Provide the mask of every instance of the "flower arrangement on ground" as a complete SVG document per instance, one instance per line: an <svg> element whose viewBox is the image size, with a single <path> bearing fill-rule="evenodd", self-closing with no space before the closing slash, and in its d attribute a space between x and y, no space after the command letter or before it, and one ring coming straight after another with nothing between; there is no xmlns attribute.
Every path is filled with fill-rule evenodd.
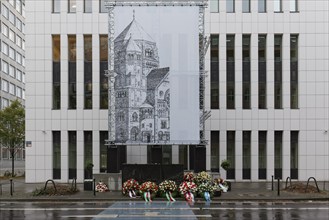
<svg viewBox="0 0 329 220"><path fill-rule="evenodd" d="M175 200L172 195L173 192L177 190L177 186L175 182L175 181L170 180L166 180L162 182L159 185L159 190L161 193L165 193L167 200L173 202L171 201L175 201Z"/></svg>
<svg viewBox="0 0 329 220"><path fill-rule="evenodd" d="M184 181L191 182L194 180L194 174L191 172L189 172L185 174L184 177Z"/></svg>
<svg viewBox="0 0 329 220"><path fill-rule="evenodd" d="M219 189L223 192L227 192L229 188L229 186L228 182L221 178L216 179L218 178L214 179L214 185L218 185Z"/></svg>
<svg viewBox="0 0 329 220"><path fill-rule="evenodd" d="M211 184L213 183L209 182L204 182L200 184L199 184L197 188L198 195L202 197L207 201L210 201L211 197L213 196L214 192L215 191L217 187Z"/></svg>
<svg viewBox="0 0 329 220"><path fill-rule="evenodd" d="M104 182L100 181L101 182L98 182L95 188L95 191L98 192L105 192L109 190L107 186Z"/></svg>
<svg viewBox="0 0 329 220"><path fill-rule="evenodd" d="M194 180L197 185L201 184L202 183L211 182L211 178L210 174L206 173L208 172L203 171L199 173L198 173L195 178L195 180Z"/></svg>
<svg viewBox="0 0 329 220"><path fill-rule="evenodd" d="M185 199L189 202L194 202L194 192L195 194L197 190L197 186L194 182L184 181L179 186L179 191L181 195L185 197Z"/></svg>
<svg viewBox="0 0 329 220"><path fill-rule="evenodd" d="M151 202L152 200L151 194L155 194L154 195L158 192L158 185L154 182L149 181L142 183L139 188L140 192L143 196L146 202Z"/></svg>
<svg viewBox="0 0 329 220"><path fill-rule="evenodd" d="M135 191L139 189L139 183L134 179L130 179L126 181L123 184L122 188L122 192L124 195L129 194L130 197L133 198L131 197L136 197L136 193Z"/></svg>

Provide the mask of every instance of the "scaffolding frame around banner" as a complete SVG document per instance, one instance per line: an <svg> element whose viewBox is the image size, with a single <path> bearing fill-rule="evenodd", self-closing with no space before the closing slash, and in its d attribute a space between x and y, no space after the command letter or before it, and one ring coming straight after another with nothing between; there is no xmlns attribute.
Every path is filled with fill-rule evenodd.
<svg viewBox="0 0 329 220"><path fill-rule="evenodd" d="M105 0L105 6L108 11L108 70L105 70L105 74L108 78L108 139L106 145L115 147L115 145L128 145L125 143L115 143L115 101L114 86L116 74L114 70L114 31L115 27L114 18L115 20L114 8L117 6L170 6L175 7L190 6L199 7L198 27L199 33L199 92L200 124L200 145L206 145L208 141L205 138L205 122L210 116L210 111L206 111L205 106L205 78L207 73L205 70L205 57L210 41L205 35L205 9L208 4L208 0L195 0L191 1L187 0L175 0L177 1L169 0L152 1L138 0ZM171 145L176 143L170 143Z"/></svg>

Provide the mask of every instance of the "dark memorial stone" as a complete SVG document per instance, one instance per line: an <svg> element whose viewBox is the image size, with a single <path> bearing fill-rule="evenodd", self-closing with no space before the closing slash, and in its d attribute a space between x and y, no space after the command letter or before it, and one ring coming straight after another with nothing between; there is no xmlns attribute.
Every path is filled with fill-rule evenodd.
<svg viewBox="0 0 329 220"><path fill-rule="evenodd" d="M142 183L146 181L153 181L157 183L158 184L167 179L168 180L173 180L177 183L179 183L183 180L184 170L184 166L181 164L164 165L158 164L123 164L122 167L122 182L124 182L131 178L135 179L136 180L140 183Z"/></svg>

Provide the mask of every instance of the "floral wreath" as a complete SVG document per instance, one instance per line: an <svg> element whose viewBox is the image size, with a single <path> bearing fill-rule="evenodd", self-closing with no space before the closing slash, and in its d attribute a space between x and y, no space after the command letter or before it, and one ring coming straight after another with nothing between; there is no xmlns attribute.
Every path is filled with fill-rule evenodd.
<svg viewBox="0 0 329 220"><path fill-rule="evenodd" d="M195 181L198 185L202 183L210 182L211 180L211 178L210 174L206 173L208 172L203 171L199 173L198 173L195 178Z"/></svg>
<svg viewBox="0 0 329 220"><path fill-rule="evenodd" d="M134 191L139 189L139 183L134 179L130 179L128 180L123 183L122 192L124 194L128 194L130 190L131 191Z"/></svg>
<svg viewBox="0 0 329 220"><path fill-rule="evenodd" d="M160 192L163 192L164 193L168 191L171 192L175 191L177 189L177 185L176 185L175 181L171 180L165 180L159 184L159 188Z"/></svg>
<svg viewBox="0 0 329 220"><path fill-rule="evenodd" d="M109 190L107 186L104 182L100 181L101 182L98 182L95 188L95 191L98 192L105 192Z"/></svg>
<svg viewBox="0 0 329 220"><path fill-rule="evenodd" d="M143 183L142 183L139 188L139 189L142 193L147 192L153 193L157 193L159 188L155 182L148 181Z"/></svg>
<svg viewBox="0 0 329 220"><path fill-rule="evenodd" d="M179 186L179 190L180 194L184 195L184 194L188 192L195 193L197 190L197 185L193 182L183 181L185 182L182 182Z"/></svg>
<svg viewBox="0 0 329 220"><path fill-rule="evenodd" d="M184 181L192 182L194 179L194 174L191 172L189 172L185 174L184 177Z"/></svg>

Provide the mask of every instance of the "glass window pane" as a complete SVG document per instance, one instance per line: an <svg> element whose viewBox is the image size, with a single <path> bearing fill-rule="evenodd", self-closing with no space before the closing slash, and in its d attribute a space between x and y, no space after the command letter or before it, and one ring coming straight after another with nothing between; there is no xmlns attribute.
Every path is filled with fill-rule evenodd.
<svg viewBox="0 0 329 220"><path fill-rule="evenodd" d="M100 4L100 12L103 13L107 13L107 10L105 6L105 0L99 0Z"/></svg>
<svg viewBox="0 0 329 220"><path fill-rule="evenodd" d="M92 11L92 0L84 0L84 12L87 13L91 13Z"/></svg>
<svg viewBox="0 0 329 220"><path fill-rule="evenodd" d="M69 0L69 10L67 10L71 13L75 13L76 11L76 5L77 7L76 2L76 0Z"/></svg>
<svg viewBox="0 0 329 220"><path fill-rule="evenodd" d="M266 12L266 0L258 0L258 12L262 13Z"/></svg>
<svg viewBox="0 0 329 220"><path fill-rule="evenodd" d="M290 0L290 12L297 12L298 10L298 0Z"/></svg>
<svg viewBox="0 0 329 220"><path fill-rule="evenodd" d="M60 4L61 0L52 0L53 2L52 1L53 5L53 12L55 13L59 13L60 11Z"/></svg>
<svg viewBox="0 0 329 220"><path fill-rule="evenodd" d="M283 0L274 0L274 12L281 12L282 10L281 6L282 8L282 2L281 1Z"/></svg>
<svg viewBox="0 0 329 220"><path fill-rule="evenodd" d="M250 12L250 0L243 0L242 5L242 10L245 14L246 13Z"/></svg>
<svg viewBox="0 0 329 220"><path fill-rule="evenodd" d="M210 12L217 13L215 12L219 12L219 0L210 0Z"/></svg>
<svg viewBox="0 0 329 220"><path fill-rule="evenodd" d="M227 0L226 3L227 4L226 7L228 8L226 8L228 13L231 13L235 11L235 0Z"/></svg>

